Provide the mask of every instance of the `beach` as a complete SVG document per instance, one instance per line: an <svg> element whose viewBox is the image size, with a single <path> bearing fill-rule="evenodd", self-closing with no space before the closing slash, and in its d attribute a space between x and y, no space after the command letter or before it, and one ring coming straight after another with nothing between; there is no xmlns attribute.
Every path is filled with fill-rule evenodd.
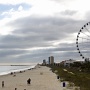
<svg viewBox="0 0 90 90"><path fill-rule="evenodd" d="M0 86L0 90L15 90L16 87L16 90L63 90L63 88L60 81L57 79L57 75L51 71L50 72L50 68L43 66L37 66L35 69L27 70L24 71L20 73L20 72L15 73L15 75L9 75L11 74L0 76L0 84L1 82ZM27 83L28 78L32 79L31 80L31 84L29 86ZM2 81L4 81L4 87L2 87Z"/></svg>

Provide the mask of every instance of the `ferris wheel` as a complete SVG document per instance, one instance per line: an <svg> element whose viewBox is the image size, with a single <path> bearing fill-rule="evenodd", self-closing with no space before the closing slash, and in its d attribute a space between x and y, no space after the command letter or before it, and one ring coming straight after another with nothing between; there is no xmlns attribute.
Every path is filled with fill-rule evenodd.
<svg viewBox="0 0 90 90"><path fill-rule="evenodd" d="M89 60L90 56L90 22L89 22L84 25L83 26L79 31L77 37L76 41L76 45L78 52L82 58L82 59L87 60Z"/></svg>

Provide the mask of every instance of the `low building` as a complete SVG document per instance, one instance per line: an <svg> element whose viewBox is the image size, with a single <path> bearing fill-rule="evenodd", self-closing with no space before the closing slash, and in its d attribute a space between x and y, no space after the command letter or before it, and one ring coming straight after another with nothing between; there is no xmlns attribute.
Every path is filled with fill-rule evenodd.
<svg viewBox="0 0 90 90"><path fill-rule="evenodd" d="M74 63L75 61L76 63L76 60L68 59L70 60L65 60L64 62L64 66L66 66L70 67L70 65Z"/></svg>

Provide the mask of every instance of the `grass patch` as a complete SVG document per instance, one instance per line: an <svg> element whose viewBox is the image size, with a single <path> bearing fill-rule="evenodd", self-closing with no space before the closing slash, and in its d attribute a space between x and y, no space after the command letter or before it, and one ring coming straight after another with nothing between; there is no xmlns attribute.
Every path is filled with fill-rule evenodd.
<svg viewBox="0 0 90 90"><path fill-rule="evenodd" d="M57 66L51 65L53 66L49 66L51 69L53 73L56 69L57 70L56 75L57 73L60 77L62 81L66 81L73 82L75 85L80 87L80 90L90 90L90 73L81 72L72 68L59 67ZM67 71L64 71L65 68ZM73 73L73 74L72 75L72 73Z"/></svg>

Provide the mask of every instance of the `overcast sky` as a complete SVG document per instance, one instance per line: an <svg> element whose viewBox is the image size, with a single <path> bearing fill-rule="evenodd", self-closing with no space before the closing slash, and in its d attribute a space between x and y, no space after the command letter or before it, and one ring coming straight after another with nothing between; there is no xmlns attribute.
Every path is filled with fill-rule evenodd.
<svg viewBox="0 0 90 90"><path fill-rule="evenodd" d="M0 0L0 62L3 63L29 63L41 63L43 59L49 60L48 59L49 56L54 56L55 60L55 62L60 62L63 60L71 59L78 60L82 60L77 51L76 44L76 40L77 34L80 29L85 23L89 22L90 16L90 1L88 0Z"/></svg>

